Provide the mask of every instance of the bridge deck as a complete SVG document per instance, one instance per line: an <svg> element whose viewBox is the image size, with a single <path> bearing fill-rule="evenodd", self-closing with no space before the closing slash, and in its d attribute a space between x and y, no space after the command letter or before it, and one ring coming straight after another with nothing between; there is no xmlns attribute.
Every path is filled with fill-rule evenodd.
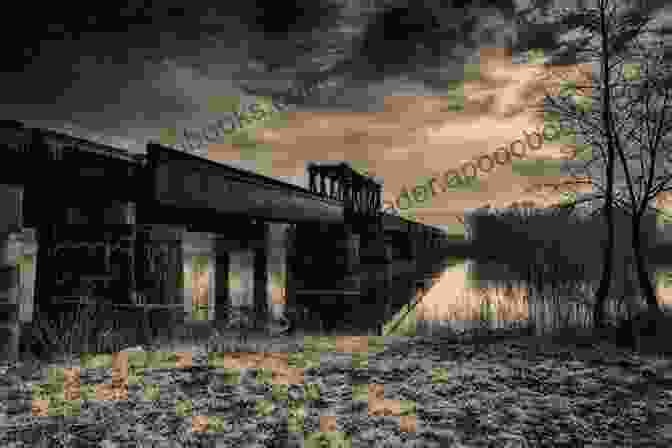
<svg viewBox="0 0 672 448"><path fill-rule="evenodd" d="M207 209L224 214L243 214L250 217L271 221L288 222L309 222L344 223L344 207L343 202L316 194L306 189L257 174L238 169L190 154L162 147L158 145L148 145L148 157L155 174L153 181L153 199L161 205L183 209Z"/></svg>

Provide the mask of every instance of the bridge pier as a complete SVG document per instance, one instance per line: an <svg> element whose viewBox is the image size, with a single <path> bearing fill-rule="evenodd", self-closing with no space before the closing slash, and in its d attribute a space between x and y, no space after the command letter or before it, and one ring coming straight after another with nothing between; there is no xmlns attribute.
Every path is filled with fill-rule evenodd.
<svg viewBox="0 0 672 448"><path fill-rule="evenodd" d="M215 314L214 319L218 322L222 322L226 321L231 304L229 285L230 271L230 254L226 247L223 247L221 240L215 240L215 307Z"/></svg>
<svg viewBox="0 0 672 448"><path fill-rule="evenodd" d="M102 205L62 204L54 206L51 211L50 222L37 223L37 241L38 247L36 308L51 308L55 298L59 301L58 297L89 296L101 296L120 303L133 303L135 287L135 251L136 237L134 204L117 201Z"/></svg>
<svg viewBox="0 0 672 448"><path fill-rule="evenodd" d="M20 254L17 231L22 227L22 188L13 187L2 185L0 189L0 209L3 213L0 217L0 360L12 362L18 361L20 332L21 328L19 319L20 277L18 258Z"/></svg>
<svg viewBox="0 0 672 448"><path fill-rule="evenodd" d="M415 260L418 256L418 249L419 243L417 233L413 228L408 234L408 254L409 258Z"/></svg>
<svg viewBox="0 0 672 448"><path fill-rule="evenodd" d="M330 226L308 225L298 225L288 240L289 245L288 258L288 302L292 305L296 305L308 312L308 317L319 316L328 332L337 326L339 320L347 320L346 326L360 327L374 324L379 335L382 328L382 323L366 322L362 316L373 316L386 305L392 282L392 247L383 234L373 228L363 229L361 234L355 233L350 225Z"/></svg>
<svg viewBox="0 0 672 448"><path fill-rule="evenodd" d="M36 222L38 247L36 285L33 314L33 320L43 317L52 322L57 321L64 314L71 314L87 303L107 303L129 317L121 320L130 325L143 317L138 311L148 312L151 328L157 330L171 325L175 318L182 320L184 304L181 287L183 276L182 227L158 224L137 224L135 202L102 199L100 204L58 202L50 204L50 222ZM152 305L149 309L144 304Z"/></svg>
<svg viewBox="0 0 672 448"><path fill-rule="evenodd" d="M367 248L363 250L362 257L363 291L362 302L368 303L373 306L376 311L376 318L381 321L375 323L377 335L382 335L382 326L385 322L377 316L384 316L390 304L389 301L393 277L393 248L391 236L387 236L381 232L370 233L365 236L367 240Z"/></svg>
<svg viewBox="0 0 672 448"><path fill-rule="evenodd" d="M320 316L328 331L337 325L338 319L356 308L361 292L360 265L360 236L354 233L348 225L299 224L288 232L287 243L287 307L298 308L304 313L304 317Z"/></svg>
<svg viewBox="0 0 672 448"><path fill-rule="evenodd" d="M270 233L270 224L263 222L247 222L239 226L233 226L229 229L231 233L224 231L214 236L214 254L215 272L214 276L215 288L214 319L221 322L225 321L230 317L229 311L234 305L229 285L229 280L231 276L232 251L252 251L252 296L251 303L241 303L240 306L251 306L260 319L270 314L268 287L269 279L269 272L268 265L271 242Z"/></svg>
<svg viewBox="0 0 672 448"><path fill-rule="evenodd" d="M254 305L255 315L258 317L266 316L269 314L268 299L268 263L269 241L269 224L262 221L259 225L258 234L253 243L253 271L254 281L253 285Z"/></svg>
<svg viewBox="0 0 672 448"><path fill-rule="evenodd" d="M149 303L176 306L183 306L183 295L181 289L183 276L184 253L182 244L185 227L159 224L145 224L138 229L139 233L137 248L141 255L138 260L138 270L142 280L141 290L146 296Z"/></svg>
<svg viewBox="0 0 672 448"><path fill-rule="evenodd" d="M155 224L141 226L139 245L135 247L144 255L137 260L137 264L143 282L140 289L150 308L141 307L141 311L146 311L152 331L152 337L163 331L168 330L177 323L181 323L186 319L184 307L183 285L184 281L184 258L183 239L186 230L183 226ZM132 313L139 311L138 306L129 308Z"/></svg>

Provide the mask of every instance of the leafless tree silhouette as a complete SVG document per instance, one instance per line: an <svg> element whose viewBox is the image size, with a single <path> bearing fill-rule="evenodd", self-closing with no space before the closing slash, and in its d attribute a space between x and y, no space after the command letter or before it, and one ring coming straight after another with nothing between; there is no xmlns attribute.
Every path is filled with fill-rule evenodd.
<svg viewBox="0 0 672 448"><path fill-rule="evenodd" d="M658 190L652 184L656 162L656 149L662 141L657 133L667 130L665 113L667 96L664 92L663 110L652 115L637 111L644 107L649 111L647 94L660 94L661 83L654 81L654 73L650 70L644 70L636 76L631 75L633 68L645 68L656 54L661 55L655 60L658 70L662 69L662 52L653 50L653 46L639 42L651 31L645 27L654 19L633 7L616 7L615 1L599 0L597 7L562 11L559 15L561 22L579 26L588 34L578 38L555 57L555 62L575 58L577 54L586 54L599 64L599 82L580 83L557 95L546 94L544 111L550 110L558 120L562 128L574 130L575 134L582 137L593 151L589 160L573 160L568 164L570 169L578 167L582 175L573 174L580 180L567 182L565 186L589 181L599 192L572 202L570 206L598 199L604 200L603 210L606 219L607 240L603 249L604 259L603 273L595 299L594 326L602 326L604 302L609 293L613 257L614 237L612 203L631 212L633 228L632 242L640 285L649 308L654 311L658 310L655 292L649 279L642 252L640 233L642 217ZM627 159L642 161L640 174L648 170L650 174L637 176L638 188L643 190L642 197L637 197L633 188ZM623 188L616 177L623 171L630 197L624 199ZM646 154L651 163L646 169L643 164ZM575 146L572 159L576 158L579 146ZM659 89L650 89L654 84ZM644 132L648 138L642 138Z"/></svg>

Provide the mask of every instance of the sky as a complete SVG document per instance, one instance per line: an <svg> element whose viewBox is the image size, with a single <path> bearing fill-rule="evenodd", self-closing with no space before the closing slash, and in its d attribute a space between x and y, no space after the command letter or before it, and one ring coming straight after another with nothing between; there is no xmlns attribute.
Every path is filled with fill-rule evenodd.
<svg viewBox="0 0 672 448"><path fill-rule="evenodd" d="M51 5L38 18L25 6L14 4L11 17L30 19L32 31L20 37L23 44L6 49L0 77L0 118L24 121L27 126L52 128L142 153L148 140L159 140L173 129L179 137L184 129L201 129L221 118L222 111L212 107L220 98L239 98L245 105L262 96L286 103L289 107L269 122L242 133L237 138L209 144L205 157L305 186L307 161L347 161L384 179L384 200L394 203L400 193L482 154L488 154L540 126L530 106L541 92L539 76L545 68L532 60L530 50L541 51L543 61L559 61L573 69L582 62L572 54L573 27L553 24L554 8L592 3L588 1L406 1L306 0L287 2L203 2L187 7L171 0L148 6L132 0L125 7L98 5L65 12ZM412 218L448 229L466 210L489 204L495 208L526 199L543 205L558 202L557 194L531 191L536 183L563 178L549 168L549 175L528 176L525 164L498 167L469 188L445 191L413 208ZM562 155L559 144L546 144L526 161L559 159ZM650 13L664 21L670 16L664 0L649 2ZM17 40L17 36L4 29L4 39Z"/></svg>

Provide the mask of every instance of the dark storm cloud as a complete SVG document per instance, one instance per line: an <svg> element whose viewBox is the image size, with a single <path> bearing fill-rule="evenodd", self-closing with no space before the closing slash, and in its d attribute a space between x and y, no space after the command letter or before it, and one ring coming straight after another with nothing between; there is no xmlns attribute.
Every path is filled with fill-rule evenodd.
<svg viewBox="0 0 672 448"><path fill-rule="evenodd" d="M267 95L307 110L332 109L363 110L379 107L383 97L394 94L430 95L444 92L448 81L462 79L464 62L474 62L481 47L513 47L514 55L531 47L554 51L560 47L559 38L576 24L553 24L552 6L572 7L571 1L440 1L374 1L377 8L362 10L360 0L320 0L216 2L180 2L171 0L153 3L129 1L123 6L105 1L72 9L46 3L36 15L32 4L15 4L5 11L14 23L25 23L22 33L6 26L0 33L5 42L20 43L3 47L3 68L0 72L0 116L41 124L74 121L98 132L143 139L156 136L160 128L196 126L211 119L204 109L210 95ZM651 11L663 7L663 1L650 2Z"/></svg>
<svg viewBox="0 0 672 448"><path fill-rule="evenodd" d="M288 95L290 101L305 97L305 104L313 107L337 97L354 109L366 109L369 99L363 105L342 100L345 95L328 95L336 90L362 87L381 82L392 77L403 77L406 82L418 82L427 89L425 95L445 90L447 80L459 80L462 76L461 66L475 56L481 47L511 47L514 55L526 52L530 48L541 49L550 54L564 48L559 38L578 27L579 23L557 23L555 10L577 6L590 6L588 1L536 1L532 2L504 0L488 2L454 2L437 0L421 2L392 2L379 10L366 15L349 16L344 13L337 27L327 28L335 22L329 19L313 30L313 36L324 36L323 41L329 41L329 45L313 46L311 51L303 55L295 53L297 71L292 92L280 91L251 78L244 84L248 91L259 94ZM564 57L565 63L571 63L571 53L581 41L563 43L567 47L557 58ZM665 5L657 0L641 8L641 12L654 14ZM327 65L319 62L300 64L311 56L315 62L316 56L331 57ZM354 16L361 27L355 30L350 28L348 36L342 31L355 24ZM259 58L263 60L267 57L262 53ZM331 33L326 40L327 30Z"/></svg>
<svg viewBox="0 0 672 448"><path fill-rule="evenodd" d="M479 45L481 31L498 27L486 24L488 16L510 17L513 6L512 2L504 2L503 12L495 7L487 8L469 6L456 8L449 2L432 1L407 4L403 2L396 2L375 12L349 16L344 11L338 26L330 28L315 28L312 36L324 35L323 45L313 45L310 50L299 56L297 66L302 66L296 75L295 94L308 96L308 101L329 90L347 85L358 87L380 82L392 76L404 76L411 80L433 82L431 74L457 60L461 63L467 54L473 54ZM263 86L258 87L253 80L246 85L251 92L277 94L277 90ZM459 79L463 73L457 63L449 79ZM438 80L445 81L445 73L441 73ZM507 27L506 23L500 23L498 28ZM319 56L328 60L325 65ZM336 86L328 84L333 80Z"/></svg>

